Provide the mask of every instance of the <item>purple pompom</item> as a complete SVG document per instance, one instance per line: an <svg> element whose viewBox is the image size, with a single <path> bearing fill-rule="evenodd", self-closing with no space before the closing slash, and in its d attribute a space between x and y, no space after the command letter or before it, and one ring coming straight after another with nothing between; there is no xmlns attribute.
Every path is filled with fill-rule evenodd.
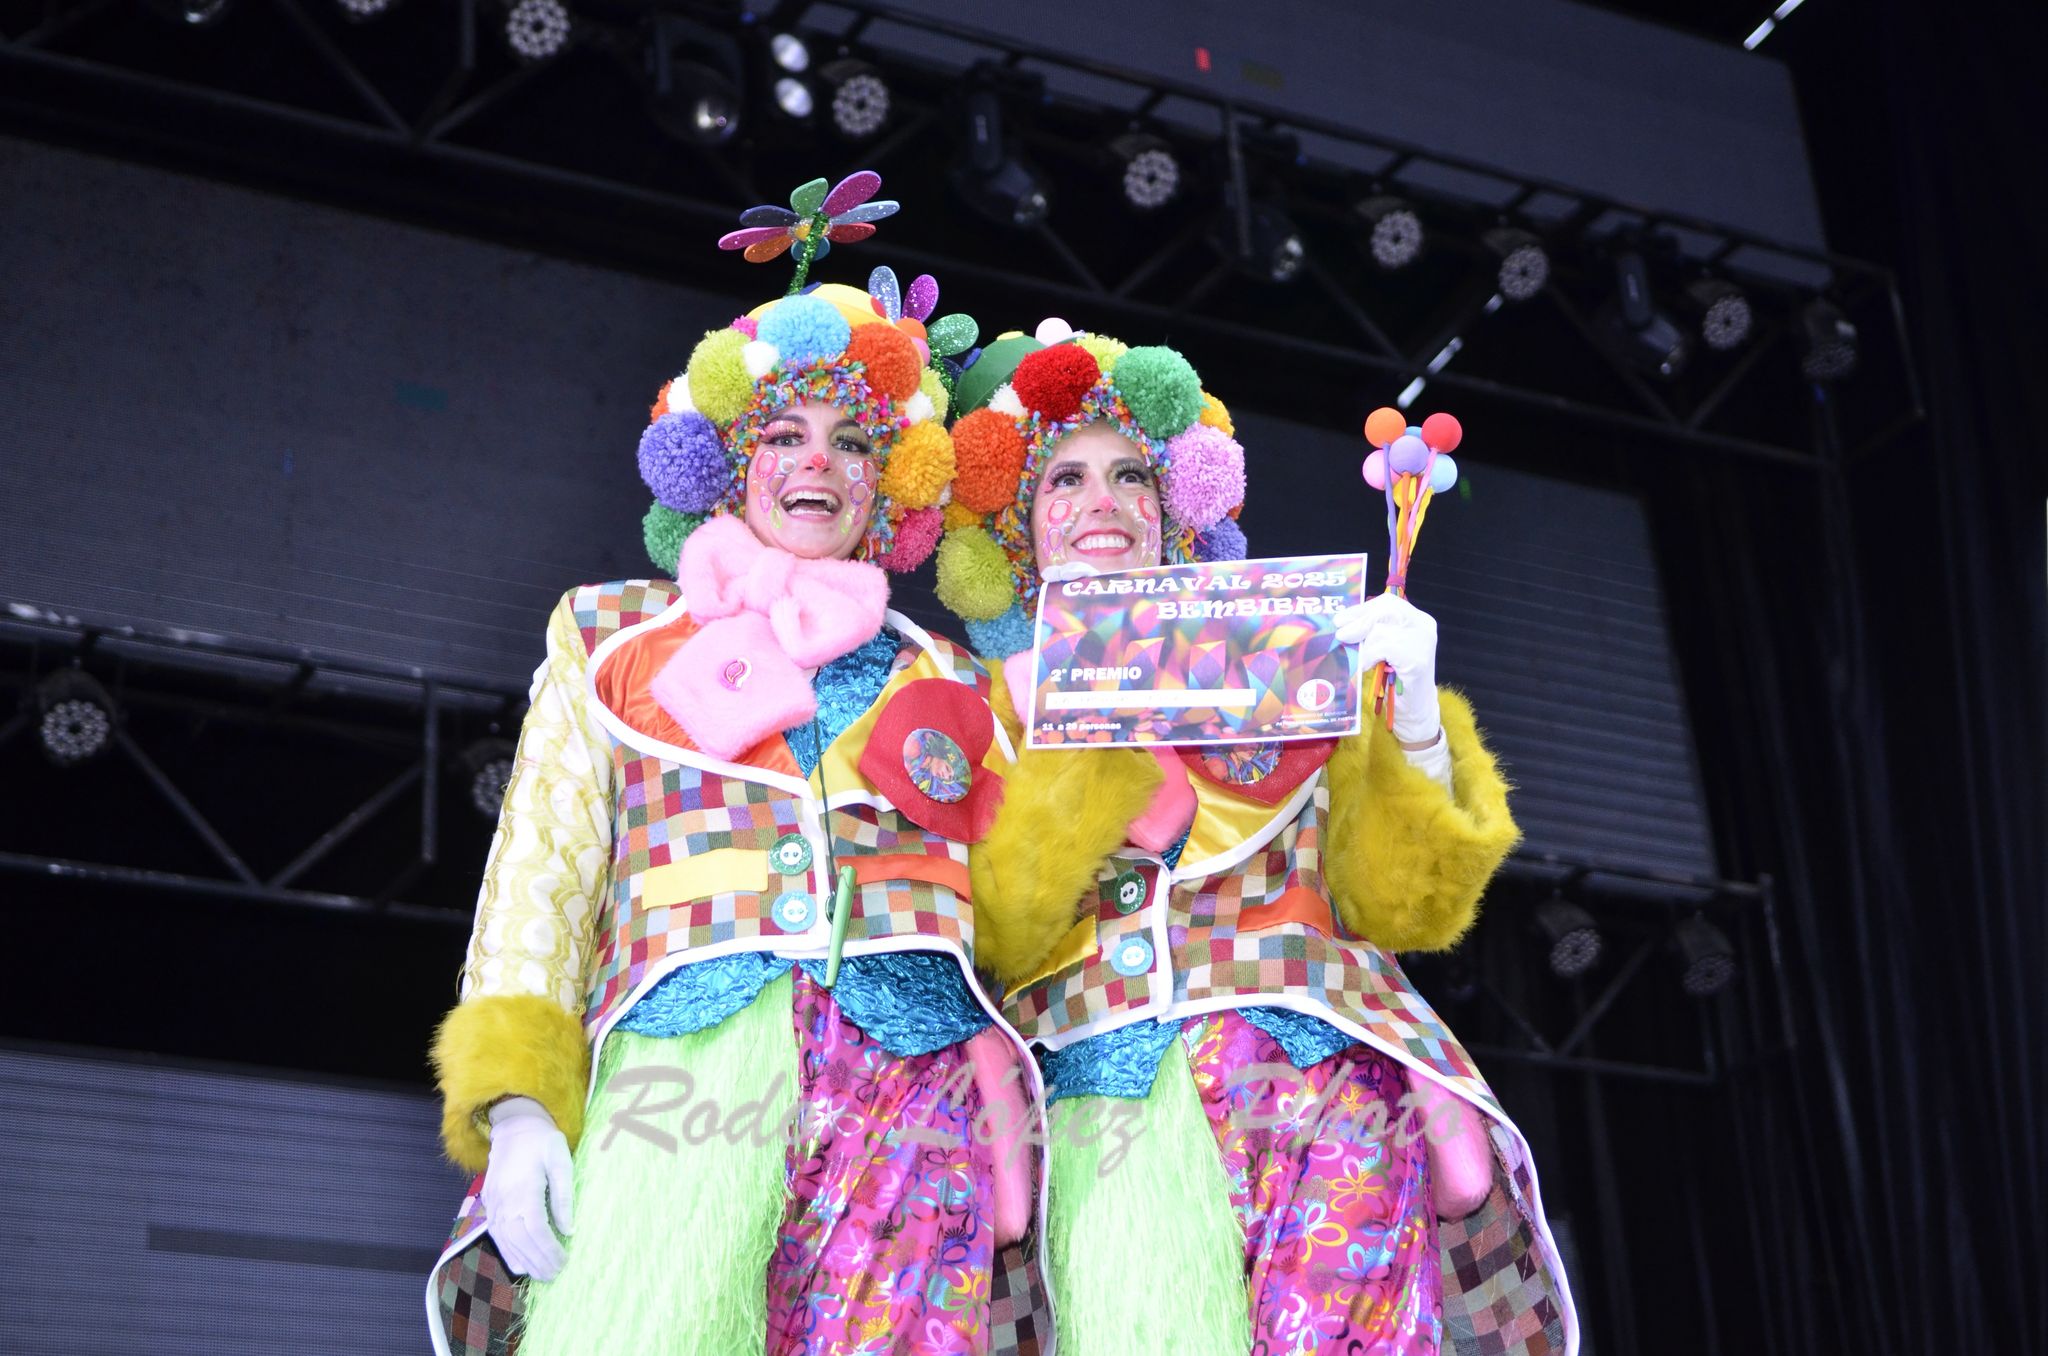
<svg viewBox="0 0 2048 1356"><path fill-rule="evenodd" d="M1196 536L1194 551L1197 561L1205 563L1234 561L1246 559L1248 554L1248 540L1235 520L1225 517Z"/></svg>
<svg viewBox="0 0 2048 1356"><path fill-rule="evenodd" d="M1212 426L1196 423L1168 441L1163 493L1164 507L1171 518L1201 531L1216 523L1244 498L1246 483L1243 450L1233 437Z"/></svg>
<svg viewBox="0 0 2048 1356"><path fill-rule="evenodd" d="M701 413L665 414L654 421L641 436L638 452L639 474L663 505L686 514L706 514L718 505L730 486L733 470L715 426Z"/></svg>

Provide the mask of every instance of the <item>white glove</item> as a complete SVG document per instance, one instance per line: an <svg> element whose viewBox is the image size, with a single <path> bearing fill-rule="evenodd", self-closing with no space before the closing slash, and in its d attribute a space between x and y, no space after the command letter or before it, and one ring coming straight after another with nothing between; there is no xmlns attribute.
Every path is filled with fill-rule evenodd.
<svg viewBox="0 0 2048 1356"><path fill-rule="evenodd" d="M557 1277L567 1258L558 1236L573 1234L573 1164L567 1141L541 1103L527 1097L511 1097L490 1108L491 1135L482 1197L490 1232L510 1270L546 1282Z"/></svg>
<svg viewBox="0 0 2048 1356"><path fill-rule="evenodd" d="M1399 679L1392 731L1412 763L1449 789L1451 769L1447 742L1441 738L1440 706L1435 683L1437 625L1434 619L1396 594L1384 593L1358 605L1349 606L1334 615L1335 634L1340 641L1358 646L1361 672L1369 672L1373 665L1384 662ZM1372 698L1367 694L1366 717L1372 719Z"/></svg>

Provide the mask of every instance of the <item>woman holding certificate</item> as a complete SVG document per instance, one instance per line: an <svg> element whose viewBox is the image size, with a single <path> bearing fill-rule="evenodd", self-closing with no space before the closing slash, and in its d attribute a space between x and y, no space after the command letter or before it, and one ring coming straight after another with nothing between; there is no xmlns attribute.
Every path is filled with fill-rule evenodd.
<svg viewBox="0 0 2048 1356"><path fill-rule="evenodd" d="M666 577L572 589L555 610L486 872L460 994L434 1045L449 1155L479 1175L429 1289L435 1347L442 1352L600 1353L987 1350L996 1236L1022 1233L1025 1192L999 1189L995 1154L970 1128L986 1107L1030 1098L1006 1081L1021 1054L968 965L975 945L966 847L988 829L1012 747L987 708L993 675L970 655L887 610L887 570L913 569L931 553L953 464L944 386L929 360L974 343L964 316L924 324L937 288L875 270L868 289L799 286L826 241L859 239L896 204L869 201L880 180L864 173L749 212L728 244L762 260L796 249L800 272L787 294L707 334L655 402L639 446L639 470L657 499L646 520L647 548Z"/></svg>
<svg viewBox="0 0 2048 1356"><path fill-rule="evenodd" d="M1062 1356L1108 1353L1433 1353L1476 1338L1482 1350L1538 1355L1577 1347L1577 1324L1525 1144L1454 1037L1407 982L1391 952L1448 948L1473 922L1482 890L1517 838L1503 782L1462 697L1434 686L1435 623L1391 594L1338 614L1337 636L1400 677L1396 724L1348 737L1260 744L1022 749L991 832L971 852L981 966L1003 987L1008 1021L1041 1051L1052 1115L1047 1256ZM984 658L1005 658L1020 744L1032 686L1033 607L1040 582L1158 565L1243 559L1244 460L1227 412L1174 350L1126 345L1048 320L1034 336L1004 335L959 380L953 433L958 469L939 552L939 593Z"/></svg>

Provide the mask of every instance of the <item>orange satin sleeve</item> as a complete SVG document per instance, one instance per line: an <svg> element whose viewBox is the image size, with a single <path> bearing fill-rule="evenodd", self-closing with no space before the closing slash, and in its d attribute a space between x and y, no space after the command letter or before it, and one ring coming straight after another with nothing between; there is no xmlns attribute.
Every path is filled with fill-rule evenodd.
<svg viewBox="0 0 2048 1356"><path fill-rule="evenodd" d="M698 748L677 721L652 697L651 681L700 626L686 614L675 621L636 635L606 657L593 680L597 697L623 722L655 740L694 752ZM776 733L762 740L737 761L755 768L801 779L803 775L782 735Z"/></svg>

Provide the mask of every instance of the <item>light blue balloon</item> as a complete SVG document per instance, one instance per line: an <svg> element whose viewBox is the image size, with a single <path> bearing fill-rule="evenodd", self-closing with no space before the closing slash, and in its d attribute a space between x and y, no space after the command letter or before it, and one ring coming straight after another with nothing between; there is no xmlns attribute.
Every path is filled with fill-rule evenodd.
<svg viewBox="0 0 2048 1356"><path fill-rule="evenodd" d="M1433 492L1442 493L1450 490L1456 485L1458 478L1458 468L1451 455L1439 453L1435 458L1430 475L1430 485Z"/></svg>

